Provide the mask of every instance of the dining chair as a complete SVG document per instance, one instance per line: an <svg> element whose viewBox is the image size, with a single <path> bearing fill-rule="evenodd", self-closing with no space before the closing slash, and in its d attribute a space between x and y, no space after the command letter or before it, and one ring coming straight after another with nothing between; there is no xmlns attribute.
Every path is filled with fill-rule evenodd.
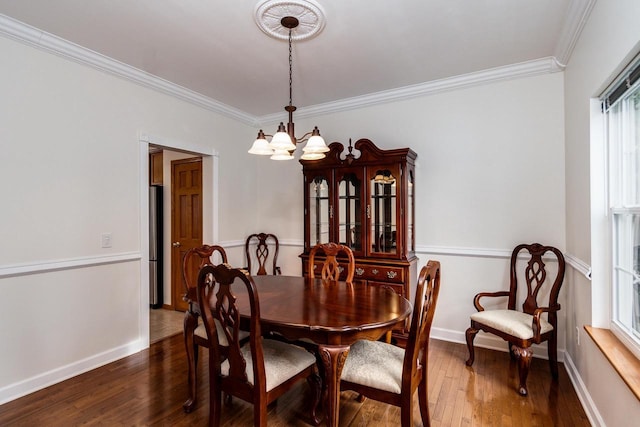
<svg viewBox="0 0 640 427"><path fill-rule="evenodd" d="M274 234L268 233L255 233L248 236L245 243L245 253L247 261L247 270L250 274L261 275L269 274L266 267L271 254L271 274L276 275L281 275L281 269L277 264L277 260L279 252L279 243L278 239ZM252 263L254 259L258 266L257 271L253 274ZM270 245L272 249L270 252Z"/></svg>
<svg viewBox="0 0 640 427"><path fill-rule="evenodd" d="M466 362L466 366L472 366L474 359L474 349L473 342L476 335L480 330L493 334L508 342L510 356L518 362L519 383L518 391L523 397L528 394L526 382L533 353L530 345L547 341L550 370L554 380L558 378L557 345L557 313L561 307L557 301L563 281L565 269L565 262L562 252L554 247L534 243L517 245L512 252L510 264L510 285L508 291L482 292L475 295L473 302L477 312L471 315L470 327L466 330L466 339L470 358ZM508 297L506 309L486 309L479 303L482 297ZM518 275L524 278L526 288L522 286L524 295L522 310L517 309ZM554 274L547 267L542 257L548 257L557 263ZM528 257L524 271L518 270L518 265L525 265L524 261L517 260L524 254ZM548 294L548 302L546 306L539 306L538 299L542 300ZM546 312L547 320L542 316Z"/></svg>
<svg viewBox="0 0 640 427"><path fill-rule="evenodd" d="M346 267L345 281L352 283L355 270L355 259L352 251L348 246L332 242L323 244L319 244L313 247L310 251L308 269L310 278L316 278L316 267L315 260L317 252L324 253L325 259L322 265L320 275L322 279L326 279L339 280L343 273ZM346 262L342 259L338 259L341 255L346 258Z"/></svg>
<svg viewBox="0 0 640 427"><path fill-rule="evenodd" d="M188 383L189 395L183 406L185 412L191 412L195 407L197 396L197 368L199 352L199 347L209 348L210 344L203 324L197 320L202 314L197 299L197 290L196 281L198 272L204 265L214 265L211 259L216 253L222 262L227 263L227 254L222 246L205 244L188 250L185 254L182 261L182 271L184 291L183 299L189 304L186 312L183 327L184 340L188 366ZM248 333L244 332L242 337L247 338Z"/></svg>
<svg viewBox="0 0 640 427"><path fill-rule="evenodd" d="M254 404L254 426L266 426L267 406L301 380L307 379L315 394L315 406L319 400L320 390L315 357L304 349L287 343L263 338L261 333L260 310L258 291L250 275L246 270L233 268L225 263L216 266L206 265L200 270L197 283L197 295L206 332L210 342L209 359L210 409L209 422L210 426L219 426L221 415L221 392L231 395ZM240 337L240 313L235 296L245 292L250 306L250 333L248 343L242 344Z"/></svg>
<svg viewBox="0 0 640 427"><path fill-rule="evenodd" d="M359 393L358 400L363 396L400 407L401 426L413 426L413 395L418 389L418 400L423 426L430 426L428 406L428 357L430 332L440 287L440 262L431 259L421 270L418 279L410 330L405 349L381 341L357 340L351 347L342 370L340 386L341 390L351 390Z"/></svg>

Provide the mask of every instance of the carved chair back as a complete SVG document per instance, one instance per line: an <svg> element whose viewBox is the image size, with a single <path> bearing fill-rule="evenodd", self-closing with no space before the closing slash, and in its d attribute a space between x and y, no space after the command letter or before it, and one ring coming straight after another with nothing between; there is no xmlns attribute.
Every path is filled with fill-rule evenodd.
<svg viewBox="0 0 640 427"><path fill-rule="evenodd" d="M274 234L266 233L255 233L248 236L245 243L245 252L247 260L247 269L251 274L253 259L258 263L258 269L255 275L265 275L269 274L266 267L271 254L271 275L281 274L280 267L277 266L277 260L279 252L279 243L278 239ZM255 244L255 251L252 250ZM272 249L270 251L270 245Z"/></svg>
<svg viewBox="0 0 640 427"><path fill-rule="evenodd" d="M547 292L549 296L547 307L553 310L548 312L548 320L555 328L557 321L556 309L560 308L557 302L560 290L563 283L565 268L565 262L561 251L554 247L535 243L531 244L521 244L515 247L511 257L509 298L508 299L508 309L517 311L518 290L526 292L521 311L531 315L542 305L540 300ZM523 274L521 270L519 276L523 276L525 287L518 284L518 259L522 253L526 253L530 256ZM553 260L558 262L555 277L546 277L550 272L542 258L549 254L553 255Z"/></svg>
<svg viewBox="0 0 640 427"><path fill-rule="evenodd" d="M406 396L412 396L413 390L412 385L416 377L423 378L427 374L420 371L429 369L427 364L430 333L440 288L440 261L429 260L427 264L422 268L418 278L413 311L403 366L403 376L402 393L407 392Z"/></svg>
<svg viewBox="0 0 640 427"><path fill-rule="evenodd" d="M223 263L215 266L206 264L200 271L197 284L198 296L198 301L201 306L203 320L207 334L211 341L210 350L214 363L210 368L218 370L216 377L220 377L220 364L226 359L229 363L229 374L223 378L222 390L244 390L249 394L253 394L253 388L248 386L246 368L246 362L241 352L240 315L236 303L236 293L242 292L247 294L251 312L249 340L251 344L253 368L255 385L258 389L263 389L266 385L260 329L260 313L257 292L252 279L245 270L233 268L227 264ZM221 345L219 337L226 339L226 345Z"/></svg>
<svg viewBox="0 0 640 427"><path fill-rule="evenodd" d="M324 253L325 259L321 271L321 278L324 280L329 279L334 280L338 280L345 267L347 271L345 281L352 282L355 270L355 259L352 251L348 246L331 242L330 243L320 244L313 247L310 252L309 261L309 278L316 278L315 265L315 260L317 252ZM347 260L338 259L341 255Z"/></svg>
<svg viewBox="0 0 640 427"><path fill-rule="evenodd" d="M189 303L190 307L197 303L196 286L197 275L200 269L206 265L214 265L211 258L218 253L222 263L227 263L227 256L225 250L221 246L215 245L205 245L195 247L188 250L183 257L182 268L183 282L184 292L183 299Z"/></svg>

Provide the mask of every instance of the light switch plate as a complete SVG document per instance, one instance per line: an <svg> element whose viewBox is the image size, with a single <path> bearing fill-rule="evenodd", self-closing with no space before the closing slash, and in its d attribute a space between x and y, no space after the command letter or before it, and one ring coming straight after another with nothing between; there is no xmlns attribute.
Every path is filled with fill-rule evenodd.
<svg viewBox="0 0 640 427"><path fill-rule="evenodd" d="M103 233L101 236L101 247L104 248L111 248L112 246L112 234L110 233Z"/></svg>

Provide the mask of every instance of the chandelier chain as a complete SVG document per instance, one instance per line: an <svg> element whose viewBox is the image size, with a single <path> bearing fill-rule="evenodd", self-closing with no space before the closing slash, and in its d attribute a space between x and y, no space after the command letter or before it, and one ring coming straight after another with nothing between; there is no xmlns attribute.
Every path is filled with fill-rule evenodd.
<svg viewBox="0 0 640 427"><path fill-rule="evenodd" d="M289 104L291 107L292 103L292 30L290 27L289 32Z"/></svg>

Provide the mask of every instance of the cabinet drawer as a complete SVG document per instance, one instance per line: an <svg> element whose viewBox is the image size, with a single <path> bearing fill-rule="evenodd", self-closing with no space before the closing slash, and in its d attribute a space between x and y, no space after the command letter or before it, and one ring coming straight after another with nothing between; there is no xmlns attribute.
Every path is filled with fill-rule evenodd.
<svg viewBox="0 0 640 427"><path fill-rule="evenodd" d="M403 284L405 283L405 279L404 274L405 270L401 267L396 267L373 265L368 265L356 264L354 279L373 280L383 282L387 282Z"/></svg>

